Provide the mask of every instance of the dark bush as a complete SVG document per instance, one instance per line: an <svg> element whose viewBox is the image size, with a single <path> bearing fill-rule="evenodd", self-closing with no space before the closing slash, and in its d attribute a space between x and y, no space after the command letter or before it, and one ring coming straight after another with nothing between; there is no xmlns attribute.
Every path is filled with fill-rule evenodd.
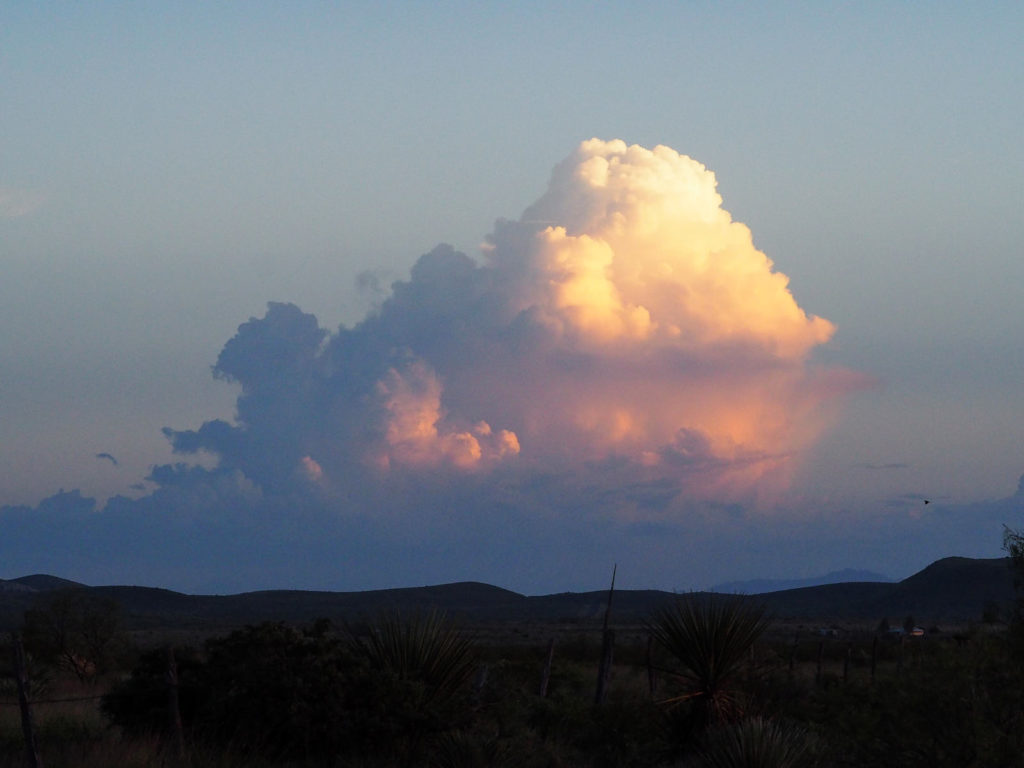
<svg viewBox="0 0 1024 768"><path fill-rule="evenodd" d="M162 732L168 727L169 715L167 671L168 667L168 649L155 649L141 654L129 678L114 685L101 702L101 710L109 720L120 727L130 736L143 736ZM182 722L190 726L197 721L197 713L209 697L205 665L197 650L191 647L176 647L174 651L179 685L178 696Z"/></svg>
<svg viewBox="0 0 1024 768"><path fill-rule="evenodd" d="M229 747L234 751L272 759L305 760L350 755L391 753L404 760L421 749L427 738L451 730L470 713L468 698L464 693L466 675L472 671L469 646L457 640L448 624L440 624L442 645L433 648L420 625L412 621L395 624L392 651L401 652L405 629L413 631L420 656L401 654L401 664L388 652L375 654L349 633L336 634L323 622L303 631L279 622L253 626L207 642L203 655L192 649L176 649L182 725L192 740ZM101 705L108 718L130 735L165 732L169 721L166 650L143 654L129 679L113 687Z"/></svg>
<svg viewBox="0 0 1024 768"><path fill-rule="evenodd" d="M82 589L66 589L45 593L24 615L23 639L26 651L38 660L55 668L71 671L81 682L92 680L108 671L124 646L124 637L121 627L120 607L115 601L93 595Z"/></svg>

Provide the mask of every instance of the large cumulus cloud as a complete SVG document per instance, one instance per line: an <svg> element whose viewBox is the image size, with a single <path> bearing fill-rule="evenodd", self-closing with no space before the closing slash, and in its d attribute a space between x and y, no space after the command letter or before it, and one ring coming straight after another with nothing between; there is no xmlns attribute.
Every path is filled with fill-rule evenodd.
<svg viewBox="0 0 1024 768"><path fill-rule="evenodd" d="M240 388L233 421L210 420L193 429L164 429L183 459L206 453L216 459L212 469L189 462L154 469L148 479L156 489L142 500L113 499L104 513L124 530L161 530L166 538L195 525L209 543L230 537L238 552L270 552L287 540L301 542L307 553L339 537L360 538L362 551L387 551L436 575L425 563L445 561L452 577L488 577L471 564L549 555L563 563L632 539L708 540L713 528L742 536L747 509L774 504L800 459L826 426L836 397L858 383L855 375L814 365L810 353L834 334L832 323L803 312L789 290L787 279L753 243L751 233L723 208L712 171L667 147L646 148L595 139L584 142L554 170L546 192L515 221L499 220L476 260L443 244L423 256L374 311L353 327L330 332L293 304L271 303L264 316L244 322L220 353L212 373Z"/></svg>
<svg viewBox="0 0 1024 768"><path fill-rule="evenodd" d="M478 262L443 245L422 257L377 311L354 327L329 334L293 305L271 304L265 317L245 322L217 359L215 374L241 385L236 424L210 421L195 431L167 431L177 451L210 451L265 490L275 492L310 481L329 495L355 483L389 482L391 475L426 471L450 475L493 472L503 465L521 475L543 470L577 474L612 463L635 481L674 480L687 498L741 494L785 483L788 470L821 431L833 396L846 385L842 374L809 366L808 353L831 337L834 326L799 309L785 278L753 244L750 231L724 211L712 171L667 147L646 148L591 139L555 169L546 193L516 221L498 221Z"/></svg>

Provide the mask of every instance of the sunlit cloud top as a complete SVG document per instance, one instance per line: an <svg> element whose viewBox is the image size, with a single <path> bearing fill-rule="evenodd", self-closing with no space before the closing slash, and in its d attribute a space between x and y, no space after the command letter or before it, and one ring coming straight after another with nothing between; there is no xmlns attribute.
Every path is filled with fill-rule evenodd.
<svg viewBox="0 0 1024 768"><path fill-rule="evenodd" d="M502 229L492 256L499 267L509 260L508 272L524 276L523 303L536 302L581 340L597 344L623 339L688 350L740 344L751 345L771 356L794 359L831 337L834 326L822 318L806 316L789 293L787 276L772 269L772 262L753 246L750 229L734 220L722 206L714 174L698 162L663 145L652 150L618 141L584 141L574 153L556 168L546 194L525 212L519 225L545 227L534 238L523 274L523 254L516 249L501 249Z"/></svg>

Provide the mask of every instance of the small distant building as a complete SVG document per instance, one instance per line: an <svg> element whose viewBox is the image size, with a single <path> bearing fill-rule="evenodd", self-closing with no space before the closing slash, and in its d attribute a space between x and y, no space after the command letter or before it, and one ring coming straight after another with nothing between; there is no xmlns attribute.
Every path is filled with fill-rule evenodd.
<svg viewBox="0 0 1024 768"><path fill-rule="evenodd" d="M896 637L908 636L913 637L923 637L926 633L925 629L920 627L915 626L908 632L902 627L891 627L886 634Z"/></svg>

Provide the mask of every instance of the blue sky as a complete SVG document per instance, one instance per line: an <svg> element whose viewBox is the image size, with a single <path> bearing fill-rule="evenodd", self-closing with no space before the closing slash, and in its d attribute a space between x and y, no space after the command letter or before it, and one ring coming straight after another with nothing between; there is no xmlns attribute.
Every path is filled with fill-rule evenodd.
<svg viewBox="0 0 1024 768"><path fill-rule="evenodd" d="M197 430L205 421L233 421L240 385L211 377L219 352L268 302L291 302L316 317L322 329L354 328L416 261L442 242L478 260L497 219L515 220L544 193L553 168L586 140L618 138L649 148L664 144L715 172L723 206L788 278L793 298L806 313L828 318L837 333L812 353L818 366L849 369L875 382L841 397L833 423L802 449L787 494L771 511L731 499L728 522L707 512L668 512L646 526L674 526L717 556L676 565L667 544L655 556L622 553L634 586L691 587L747 576L793 576L841 567L868 567L902 577L944 554L999 555L1000 524L1021 522L1021 503L1011 503L1024 470L1024 12L1015 4L0 3L0 504L31 509L61 489L98 499L122 495L159 507L152 467L187 460L213 470L217 460L209 453L175 455L162 429ZM373 525L380 554L353 577L312 556L299 572L255 567L236 579L213 566L228 555L211 542L203 577L187 577L168 564L100 564L72 542L50 544L23 521L25 551L7 558L10 578L28 569L86 580L139 581L183 588L380 585L474 578L539 591L600 586L617 555L614 534L553 513L483 556L478 543L509 527L493 514L476 539L466 522L422 524L421 547L394 532L401 529L406 500ZM296 522L255 522L241 506L228 535L266 543ZM578 549L563 569L528 563L541 538ZM317 522L354 547L352 522ZM943 519L977 515L968 535ZM135 538L159 535L132 519Z"/></svg>

